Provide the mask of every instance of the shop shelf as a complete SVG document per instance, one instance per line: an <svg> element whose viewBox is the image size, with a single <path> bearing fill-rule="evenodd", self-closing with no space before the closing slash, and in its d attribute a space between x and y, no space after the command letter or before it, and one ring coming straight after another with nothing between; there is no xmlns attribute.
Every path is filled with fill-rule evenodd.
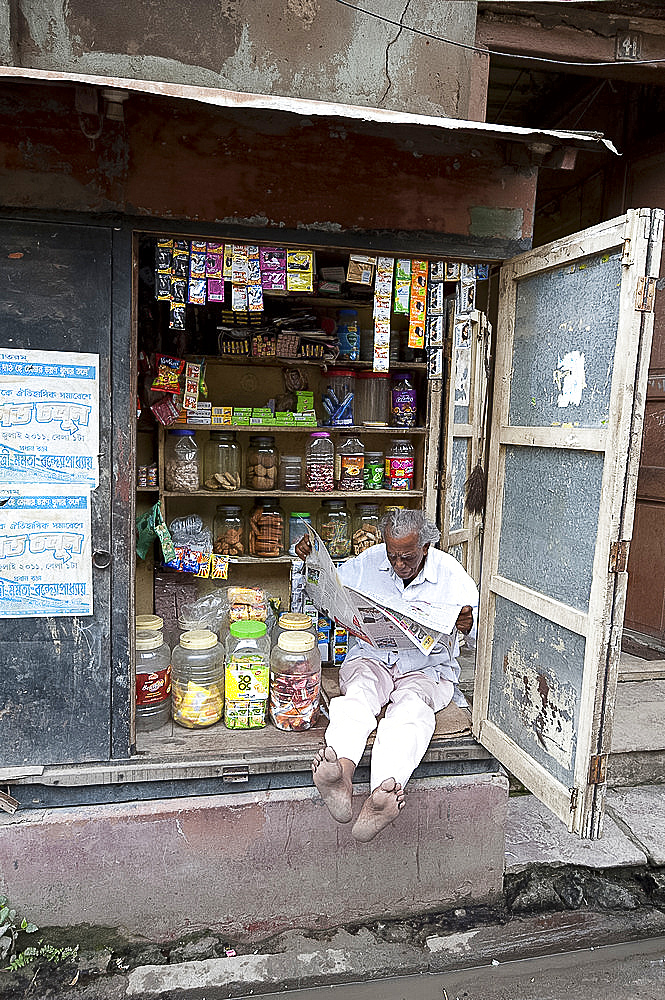
<svg viewBox="0 0 665 1000"><path fill-rule="evenodd" d="M196 431L238 431L252 434L271 433L309 433L319 431L324 431L337 434L384 434L393 436L416 435L427 435L428 428L422 427L363 426L328 426L324 425L314 426L272 425L268 424L260 425L216 425L186 423L174 425L174 429L188 429Z"/></svg>
<svg viewBox="0 0 665 1000"><path fill-rule="evenodd" d="M379 499L386 500L391 498L397 501L401 498L416 497L421 498L424 494L423 490L398 491L384 490L333 491L325 493L316 493L305 490L275 490L257 491L245 489L239 489L234 491L214 491L208 490L186 491L165 491L161 494L165 497L178 497L182 498L197 497L206 497L219 502L232 502L236 498L249 498L256 499L260 497L301 498L307 498L319 501L326 499Z"/></svg>

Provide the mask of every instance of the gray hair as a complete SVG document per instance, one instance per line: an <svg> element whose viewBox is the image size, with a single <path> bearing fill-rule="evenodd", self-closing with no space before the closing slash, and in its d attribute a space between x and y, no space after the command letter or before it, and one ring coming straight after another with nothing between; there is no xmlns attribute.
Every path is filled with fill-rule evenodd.
<svg viewBox="0 0 665 1000"><path fill-rule="evenodd" d="M381 520L380 525L384 538L387 530L393 538L398 539L402 538L417 532L420 545L424 547L427 543L436 543L440 537L440 531L433 522L429 521L423 511L414 509L404 509L388 511Z"/></svg>

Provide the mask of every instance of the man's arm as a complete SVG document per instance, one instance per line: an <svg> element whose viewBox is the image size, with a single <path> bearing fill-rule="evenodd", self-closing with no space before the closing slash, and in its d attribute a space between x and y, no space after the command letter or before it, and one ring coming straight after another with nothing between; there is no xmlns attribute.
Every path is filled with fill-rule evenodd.
<svg viewBox="0 0 665 1000"><path fill-rule="evenodd" d="M456 627L462 634L467 635L471 632L474 621L473 608L469 605L464 605L461 609L456 622Z"/></svg>

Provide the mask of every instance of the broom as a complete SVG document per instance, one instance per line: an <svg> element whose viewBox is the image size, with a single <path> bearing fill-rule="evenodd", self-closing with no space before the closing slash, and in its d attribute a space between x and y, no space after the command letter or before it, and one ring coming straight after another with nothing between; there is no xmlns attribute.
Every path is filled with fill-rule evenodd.
<svg viewBox="0 0 665 1000"><path fill-rule="evenodd" d="M485 431L488 402L489 370L489 361L487 355L487 348L490 341L487 337L485 347L485 354L483 358L487 377L485 387L479 444L480 456L465 482L465 507L470 514L482 514L485 508L487 489L487 475L483 465L483 461L485 446Z"/></svg>

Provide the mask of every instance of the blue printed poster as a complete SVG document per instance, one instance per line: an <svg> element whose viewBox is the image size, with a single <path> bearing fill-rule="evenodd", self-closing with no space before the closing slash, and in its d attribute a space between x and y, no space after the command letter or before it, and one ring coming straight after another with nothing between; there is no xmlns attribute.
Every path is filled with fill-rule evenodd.
<svg viewBox="0 0 665 1000"><path fill-rule="evenodd" d="M0 618L89 615L93 613L91 534L91 493L85 488L46 488L33 485L7 491L0 502Z"/></svg>
<svg viewBox="0 0 665 1000"><path fill-rule="evenodd" d="M85 353L0 350L0 486L21 486L25 484L50 484L54 486L84 486L92 490L98 486L99 420L98 390L99 382L99 355Z"/></svg>

